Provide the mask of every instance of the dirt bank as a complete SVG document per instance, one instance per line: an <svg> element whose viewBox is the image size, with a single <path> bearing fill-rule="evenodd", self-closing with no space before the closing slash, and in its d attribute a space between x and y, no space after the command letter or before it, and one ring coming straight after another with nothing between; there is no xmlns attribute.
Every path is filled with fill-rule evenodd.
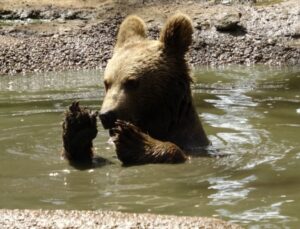
<svg viewBox="0 0 300 229"><path fill-rule="evenodd" d="M249 5L237 4L227 5L208 2L190 1L125 1L85 0L51 1L47 0L33 1L26 0L22 1L13 0L8 3L0 2L0 74L13 74L23 72L32 72L55 71L69 69L101 68L105 66L108 59L110 58L118 26L126 15L134 13L140 16L147 22L150 37L157 37L166 18L178 10L188 14L193 20L195 29L194 42L188 57L191 64L221 65L226 64L248 64L295 65L300 64L300 7L297 0L290 0L271 5Z"/></svg>
<svg viewBox="0 0 300 229"><path fill-rule="evenodd" d="M220 228L225 229L239 229L242 227L220 220L211 218L199 217L184 217L168 216L148 214L133 214L116 212L94 211L75 211L53 210L0 210L0 222L1 228L20 228L18 229L27 228L92 228L133 228L137 229L142 228L159 228L163 229L170 228L199 228L216 229Z"/></svg>

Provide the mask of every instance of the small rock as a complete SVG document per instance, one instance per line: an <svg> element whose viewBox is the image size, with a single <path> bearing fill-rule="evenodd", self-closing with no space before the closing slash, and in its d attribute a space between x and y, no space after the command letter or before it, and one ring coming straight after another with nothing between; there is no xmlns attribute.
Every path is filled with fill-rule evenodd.
<svg viewBox="0 0 300 229"><path fill-rule="evenodd" d="M241 16L241 13L234 11L230 12L221 13L215 17L214 25L218 31L235 31L240 28L239 24Z"/></svg>

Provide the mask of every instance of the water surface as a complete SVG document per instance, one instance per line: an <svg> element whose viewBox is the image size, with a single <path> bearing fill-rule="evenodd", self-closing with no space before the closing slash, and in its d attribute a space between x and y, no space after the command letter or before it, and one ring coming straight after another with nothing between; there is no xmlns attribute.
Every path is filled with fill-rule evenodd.
<svg viewBox="0 0 300 229"><path fill-rule="evenodd" d="M95 110L99 110L102 102L103 90L100 71L69 72L19 76L5 76L0 78L0 208L58 209L115 210L127 212L145 212L177 215L200 216L214 216L252 228L295 228L299 225L300 211L300 73L300 67L289 68L243 67L236 67L213 68L200 68L194 71L195 82L193 88L195 102L200 116L214 148L232 155L224 158L194 158L185 164L175 165L150 165L123 167L116 158L113 147L107 143L108 134L99 123L99 133L94 143L97 154L110 160L113 164L90 170L80 171L69 166L60 156L62 148L61 135L62 113L73 100L80 100L81 104Z"/></svg>

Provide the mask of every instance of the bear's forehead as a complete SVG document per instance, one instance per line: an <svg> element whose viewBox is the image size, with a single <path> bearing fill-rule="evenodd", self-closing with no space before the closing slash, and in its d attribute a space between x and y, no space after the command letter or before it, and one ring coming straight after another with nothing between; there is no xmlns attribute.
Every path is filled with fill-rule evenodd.
<svg viewBox="0 0 300 229"><path fill-rule="evenodd" d="M105 73L105 78L111 78L112 80L117 78L132 77L138 77L142 75L146 72L156 69L160 65L164 58L163 56L162 47L160 43L155 41L140 42L138 43L129 44L120 49L116 50L113 56L109 62L106 68Z"/></svg>

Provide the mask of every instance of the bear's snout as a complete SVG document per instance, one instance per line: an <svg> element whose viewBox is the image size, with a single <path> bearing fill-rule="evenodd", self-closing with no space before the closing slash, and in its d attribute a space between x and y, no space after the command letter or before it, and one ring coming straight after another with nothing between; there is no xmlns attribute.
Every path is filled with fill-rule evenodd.
<svg viewBox="0 0 300 229"><path fill-rule="evenodd" d="M109 112L103 112L103 113L101 112L99 116L99 117L104 128L105 129L110 129L114 127L115 125L116 120L116 116L115 112L111 111L107 111Z"/></svg>

